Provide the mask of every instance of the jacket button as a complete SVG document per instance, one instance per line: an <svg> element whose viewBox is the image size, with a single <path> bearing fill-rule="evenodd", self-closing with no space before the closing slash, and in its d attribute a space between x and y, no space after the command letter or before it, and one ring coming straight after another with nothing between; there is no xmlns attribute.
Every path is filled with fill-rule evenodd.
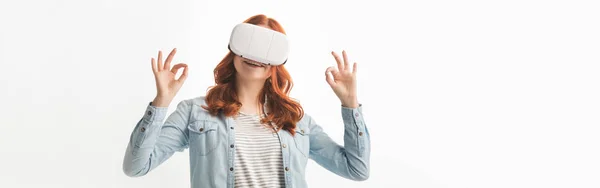
<svg viewBox="0 0 600 188"><path fill-rule="evenodd" d="M141 132L145 132L146 129L143 127L141 128Z"/></svg>
<svg viewBox="0 0 600 188"><path fill-rule="evenodd" d="M304 130L302 128L301 132L304 134Z"/></svg>
<svg viewBox="0 0 600 188"><path fill-rule="evenodd" d="M232 129L234 129L234 127L229 127Z"/></svg>
<svg viewBox="0 0 600 188"><path fill-rule="evenodd" d="M233 171L233 167L229 167L231 168L228 170Z"/></svg>
<svg viewBox="0 0 600 188"><path fill-rule="evenodd" d="M285 167L285 171L289 171L289 168L287 167Z"/></svg>
<svg viewBox="0 0 600 188"><path fill-rule="evenodd" d="M200 128L199 130L201 133L204 129L205 128Z"/></svg>
<svg viewBox="0 0 600 188"><path fill-rule="evenodd" d="M363 134L363 132L359 132L359 136L362 136Z"/></svg>
<svg viewBox="0 0 600 188"><path fill-rule="evenodd" d="M359 113L355 113L355 117L358 117L359 115Z"/></svg>
<svg viewBox="0 0 600 188"><path fill-rule="evenodd" d="M149 111L148 110L147 115L151 115L152 113L153 112Z"/></svg>
<svg viewBox="0 0 600 188"><path fill-rule="evenodd" d="M283 144L282 147L285 148L286 148L286 144Z"/></svg>
<svg viewBox="0 0 600 188"><path fill-rule="evenodd" d="M230 147L233 148L234 148L234 144L231 144Z"/></svg>

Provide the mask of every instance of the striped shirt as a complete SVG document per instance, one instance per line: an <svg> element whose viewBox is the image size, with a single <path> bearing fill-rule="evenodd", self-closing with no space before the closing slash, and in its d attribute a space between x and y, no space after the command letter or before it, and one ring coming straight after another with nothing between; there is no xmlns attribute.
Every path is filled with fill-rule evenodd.
<svg viewBox="0 0 600 188"><path fill-rule="evenodd" d="M248 188L281 187L285 187L283 166L282 153L278 136L272 127L260 123L260 115L245 114L240 111L235 119L236 126L235 137L236 148L235 155L235 188Z"/></svg>

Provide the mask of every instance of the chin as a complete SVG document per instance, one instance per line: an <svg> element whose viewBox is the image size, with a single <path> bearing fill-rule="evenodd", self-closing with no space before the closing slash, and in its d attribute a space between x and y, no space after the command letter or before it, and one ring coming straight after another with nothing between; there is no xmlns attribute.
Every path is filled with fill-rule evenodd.
<svg viewBox="0 0 600 188"><path fill-rule="evenodd" d="M247 77L248 80L257 81L264 81L262 82L266 81L267 78L259 77Z"/></svg>
<svg viewBox="0 0 600 188"><path fill-rule="evenodd" d="M243 79L249 81L266 81L267 78L262 75L245 74L241 74L238 76Z"/></svg>

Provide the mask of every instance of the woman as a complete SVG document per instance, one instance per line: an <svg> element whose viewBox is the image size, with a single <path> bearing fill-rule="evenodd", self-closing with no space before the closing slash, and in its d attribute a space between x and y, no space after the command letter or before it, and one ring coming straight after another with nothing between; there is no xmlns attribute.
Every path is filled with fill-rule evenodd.
<svg viewBox="0 0 600 188"><path fill-rule="evenodd" d="M123 171L130 177L143 176L161 164L176 152L181 152L189 148L191 187L308 187L305 178L305 167L309 158L333 173L348 179L359 181L366 180L369 176L370 140L369 135L356 94L356 62L350 67L345 51L342 51L343 59L333 51L332 54L337 62L337 68L329 67L326 71L326 80L340 100L344 127L344 146L335 143L312 118L304 112L300 104L288 97L293 81L283 65L274 66L262 64L229 52L217 66L214 71L216 85L210 88L207 95L181 101L174 112L166 118L167 108L187 77L188 68L186 64L169 65L177 50L174 48L163 63L160 50L157 60L152 59L152 67L157 87L157 96L148 106L143 116L132 132L123 163ZM262 15L257 15L243 21L285 34L284 30L276 20ZM180 68L184 69L180 78L175 80L175 76Z"/></svg>

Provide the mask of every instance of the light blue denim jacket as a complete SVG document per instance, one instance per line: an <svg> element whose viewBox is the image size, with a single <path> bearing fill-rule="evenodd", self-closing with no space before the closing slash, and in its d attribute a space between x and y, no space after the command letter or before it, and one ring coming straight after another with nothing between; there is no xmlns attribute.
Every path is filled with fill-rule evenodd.
<svg viewBox="0 0 600 188"><path fill-rule="evenodd" d="M203 96L184 100L177 104L176 110L163 121L167 115L167 107L155 107L150 103L131 134L123 162L123 170L126 175L132 177L142 176L157 167L175 153L189 149L191 188L234 188L235 122L232 117L212 116L201 106L206 104ZM284 130L278 131L282 152L283 164L281 168L285 175L285 185L289 188L303 188L308 187L305 177L305 167L309 158L326 169L342 177L353 180L360 181L366 180L369 176L370 168L370 137L363 118L362 104L355 108L340 107L345 128L344 135L344 145L342 146L333 141L313 119L305 113L303 117L297 124L295 137Z"/></svg>

